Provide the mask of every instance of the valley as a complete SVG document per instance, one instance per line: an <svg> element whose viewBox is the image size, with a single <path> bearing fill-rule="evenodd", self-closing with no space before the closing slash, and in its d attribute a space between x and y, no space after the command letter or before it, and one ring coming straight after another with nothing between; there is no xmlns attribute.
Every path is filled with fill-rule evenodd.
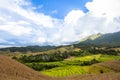
<svg viewBox="0 0 120 80"><path fill-rule="evenodd" d="M6 65L12 66L7 68L6 69L10 68L10 70L13 71L11 79L12 79L12 77L18 78L19 76L23 78L24 78L23 76L27 76L27 74L24 74L18 70L17 71L18 68L17 67L15 71L14 68L18 66L15 64L19 64L22 65L21 68L24 67L29 68L31 72L25 72L27 73L35 72L35 74L36 76L32 78L28 77L25 77L27 79L32 80L34 79L39 80L38 75L41 79L42 80L77 80L89 80L87 79L97 80L97 78L104 80L107 78L109 79L107 80L118 80L120 79L119 74L120 76L120 48L118 45L118 44L115 46L108 46L98 45L92 43L84 42L82 40L82 42L65 46L42 46L37 46L19 47L1 48L0 51L1 56L4 55L6 60L7 61L7 59L11 61L13 60L13 62L10 62L16 66L13 66L8 62L1 62L5 64L4 66L8 66ZM5 72L4 70L4 75L1 75L1 77L5 77L3 76L5 75L9 76L11 74L7 74L11 71L8 72ZM100 34L99 37L95 37L95 39L96 39L100 37ZM23 74L24 75L21 75L21 73ZM3 68L2 66L1 70ZM86 41L88 40L87 38ZM16 73L16 77L15 75Z"/></svg>

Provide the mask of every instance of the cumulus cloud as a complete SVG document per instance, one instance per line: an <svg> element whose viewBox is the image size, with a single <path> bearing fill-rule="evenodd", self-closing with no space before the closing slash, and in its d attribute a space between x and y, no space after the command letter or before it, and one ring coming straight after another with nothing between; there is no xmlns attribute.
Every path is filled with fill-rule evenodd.
<svg viewBox="0 0 120 80"><path fill-rule="evenodd" d="M89 35L99 33L108 33L113 32L120 31L120 13L119 9L120 7L119 3L120 5L120 0L94 0L91 2L89 2L86 4L86 8L90 11L86 13L84 13L80 10L74 10L69 13L68 14L65 18L64 21L65 19L65 26L67 27L66 30L68 31L64 31L66 36L64 37L68 40L65 41L73 40L75 40L73 39L78 40ZM72 35L74 36L71 36Z"/></svg>
<svg viewBox="0 0 120 80"><path fill-rule="evenodd" d="M108 19L120 16L120 9L119 11L120 5L120 0L93 0L93 2L88 2L86 5L86 6L89 10L90 11L92 12L94 16L99 17L103 17L104 16L108 18Z"/></svg>
<svg viewBox="0 0 120 80"><path fill-rule="evenodd" d="M120 4L120 0L93 0L92 2L88 2L86 5L86 7L89 11L86 13L80 10L74 10L74 9L67 14L64 18L65 19L60 19L54 18L43 13L39 13L34 11L35 7L31 5L33 4L27 0L0 0L0 42L2 43L10 43L11 41L11 45L46 45L44 44L58 45L65 44L79 40L83 38L92 34L99 33L107 33L111 32L120 31L120 10L119 12Z"/></svg>

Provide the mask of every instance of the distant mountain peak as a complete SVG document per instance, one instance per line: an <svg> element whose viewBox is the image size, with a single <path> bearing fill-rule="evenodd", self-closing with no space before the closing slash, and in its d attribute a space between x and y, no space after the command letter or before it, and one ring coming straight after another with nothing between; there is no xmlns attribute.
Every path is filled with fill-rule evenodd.
<svg viewBox="0 0 120 80"><path fill-rule="evenodd" d="M102 33L96 33L98 34L94 34L85 38L84 38L79 42L83 42L87 40L94 40L103 35Z"/></svg>
<svg viewBox="0 0 120 80"><path fill-rule="evenodd" d="M92 35L86 38L82 39L82 41L80 43L90 44L98 45L103 46L109 46L113 47L116 46L120 46L120 30L119 32L109 33L105 34L97 33L99 34ZM78 44L79 44L79 43L78 43Z"/></svg>

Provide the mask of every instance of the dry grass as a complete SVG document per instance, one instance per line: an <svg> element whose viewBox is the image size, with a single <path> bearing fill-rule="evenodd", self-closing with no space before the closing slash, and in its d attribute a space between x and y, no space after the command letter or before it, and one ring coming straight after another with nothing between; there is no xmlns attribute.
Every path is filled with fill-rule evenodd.
<svg viewBox="0 0 120 80"><path fill-rule="evenodd" d="M53 80L53 79L47 76L40 74L40 73L33 70L20 63L17 62L5 56L0 55L0 80Z"/></svg>
<svg viewBox="0 0 120 80"><path fill-rule="evenodd" d="M104 73L104 74L90 75L85 75L79 76L81 75L69 77L65 78L62 79L62 78L59 80L120 80L120 73Z"/></svg>
<svg viewBox="0 0 120 80"><path fill-rule="evenodd" d="M102 63L97 64L105 67L107 67L114 70L118 72L120 72L120 60L112 60L114 61L109 61Z"/></svg>

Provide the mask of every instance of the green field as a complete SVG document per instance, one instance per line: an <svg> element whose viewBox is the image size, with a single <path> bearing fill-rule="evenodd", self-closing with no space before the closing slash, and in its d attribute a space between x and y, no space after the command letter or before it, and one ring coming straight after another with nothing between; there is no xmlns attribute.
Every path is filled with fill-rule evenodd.
<svg viewBox="0 0 120 80"><path fill-rule="evenodd" d="M70 60L75 61L91 61L93 59L99 60L101 56L101 54L96 54L98 55L93 55L81 57L76 57Z"/></svg>
<svg viewBox="0 0 120 80"><path fill-rule="evenodd" d="M114 60L120 60L120 56L110 55L101 55L101 58L99 60L102 62Z"/></svg>
<svg viewBox="0 0 120 80"><path fill-rule="evenodd" d="M47 76L58 77L63 77L76 75L89 74L98 74L110 72L114 72L113 70L106 67L101 66L97 65L93 65L96 64L96 63L90 63L94 60L98 61L97 63L103 62L114 60L120 60L120 56L111 55L95 54L97 55L92 55L80 57L75 57L67 60L54 62L41 62L25 63L25 64L30 67L43 73L44 74L49 75Z"/></svg>
<svg viewBox="0 0 120 80"><path fill-rule="evenodd" d="M63 77L76 75L89 74L97 74L109 72L114 72L114 71L105 67L99 66L62 66L64 67L59 67L47 70L43 71L41 71L42 73L48 75L48 76L59 77Z"/></svg>
<svg viewBox="0 0 120 80"><path fill-rule="evenodd" d="M59 64L58 63L60 64L59 67L54 68L47 70L41 71L42 73L47 75L49 76L58 77L62 77L76 75L80 74L78 75L85 74L97 74L110 72L114 72L114 71L108 68L101 66L94 65L84 66L79 66L82 62L86 61L90 61L94 59L99 60L97 61L103 62L113 60L120 60L120 56L109 55L105 55L97 54L99 55L94 55L82 57L76 57L67 61L57 62L55 63ZM47 63L50 64L54 62L49 62L51 63Z"/></svg>
<svg viewBox="0 0 120 80"><path fill-rule="evenodd" d="M82 66L62 66L64 67L59 67L48 70L42 71L42 73L50 76L59 77L63 77L72 75L81 74L85 74L86 73L83 68Z"/></svg>

